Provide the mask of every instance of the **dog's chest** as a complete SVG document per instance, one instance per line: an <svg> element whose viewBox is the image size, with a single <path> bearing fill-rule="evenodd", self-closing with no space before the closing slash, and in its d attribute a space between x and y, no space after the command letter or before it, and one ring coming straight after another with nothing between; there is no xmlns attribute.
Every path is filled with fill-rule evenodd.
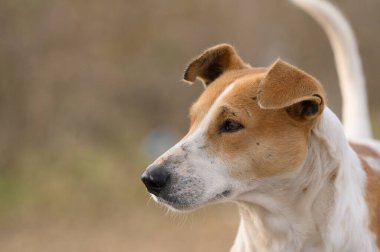
<svg viewBox="0 0 380 252"><path fill-rule="evenodd" d="M295 251L325 251L324 243L316 225L308 225L310 221L300 222L299 221L295 222L295 218L284 217L280 215L264 214L260 211L252 211L240 208L241 221L238 233L233 247L232 247L231 252L249 252L258 251L263 252L268 251L272 252Z"/></svg>

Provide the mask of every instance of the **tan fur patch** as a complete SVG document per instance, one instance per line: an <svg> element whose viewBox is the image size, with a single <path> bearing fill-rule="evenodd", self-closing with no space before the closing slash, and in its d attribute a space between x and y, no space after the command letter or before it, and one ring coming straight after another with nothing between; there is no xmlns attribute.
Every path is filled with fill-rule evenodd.
<svg viewBox="0 0 380 252"><path fill-rule="evenodd" d="M380 249L380 172L377 171L367 163L364 158L369 157L376 158L380 160L380 154L370 147L369 146L355 143L351 143L351 147L358 153L361 158L362 165L367 175L366 194L366 200L369 208L370 222L370 229L376 234L377 238L377 245Z"/></svg>
<svg viewBox="0 0 380 252"><path fill-rule="evenodd" d="M197 127L199 123L203 118L211 106L227 86L236 80L244 76L252 74L257 74L264 73L268 70L265 68L248 68L250 69L232 70L228 71L221 76L217 79L210 85L204 91L199 98L192 106L190 110L190 129L189 134Z"/></svg>
<svg viewBox="0 0 380 252"><path fill-rule="evenodd" d="M314 100L320 104L323 102L324 92L322 86L316 79L299 69L279 59L271 66L268 73L260 84L258 93L259 99L259 104L262 108L269 109L277 109L286 107L305 100Z"/></svg>
<svg viewBox="0 0 380 252"><path fill-rule="evenodd" d="M369 208L370 218L370 229L376 234L377 238L377 245L380 249L380 173L371 168L363 159L362 161L363 166L367 174L366 200Z"/></svg>
<svg viewBox="0 0 380 252"><path fill-rule="evenodd" d="M209 149L232 163L234 168L231 172L232 176L253 179L282 174L298 168L305 159L309 134L314 121L297 121L290 117L285 108L270 110L260 108L257 101L257 94L260 83L266 75L267 69L245 69L229 71L216 80L206 89L197 102L193 105L190 113L191 121L190 133L197 127L216 99L230 83L235 82L235 86L222 101L219 107L212 116L212 120L207 130L207 144ZM224 134L219 132L220 125L227 119L244 125L244 129L237 132Z"/></svg>
<svg viewBox="0 0 380 252"><path fill-rule="evenodd" d="M361 156L370 157L378 159L380 159L380 153L379 153L375 150L369 146L367 145L355 143L350 143L351 147Z"/></svg>
<svg viewBox="0 0 380 252"><path fill-rule="evenodd" d="M239 56L236 51L231 45L225 44L221 44L208 49L203 53L191 62L185 71L184 76L184 80L191 82L191 83L195 81L197 77L201 79L206 86L209 84L225 72L229 70L236 70L250 68L249 64L245 64Z"/></svg>
<svg viewBox="0 0 380 252"><path fill-rule="evenodd" d="M190 133L197 127L217 98L228 85L234 82L234 87L223 99L214 113L206 134L208 148L233 163L232 176L254 179L282 174L300 168L306 156L308 139L311 128L315 122L315 118L322 112L324 91L320 84L312 77L297 68L280 60L267 69L252 69L230 70L224 73L209 85L199 99L192 107L190 114L191 120L191 126ZM303 113L305 109L303 101L316 101L317 110L313 111L310 117L298 117L294 114ZM219 128L227 121L231 121L243 126L243 129L236 132L222 133ZM289 109L293 106L299 105L298 109Z"/></svg>
<svg viewBox="0 0 380 252"><path fill-rule="evenodd" d="M282 174L297 168L301 165L306 155L308 136L311 125L307 125L294 121L284 109L280 110L264 110L259 107L256 99L258 87L265 74L260 75L252 75L246 76L237 81L236 85L225 98L222 103L223 110L216 111L215 117L209 127L207 135L211 148L220 155L225 157L233 163L235 168L231 173L234 176L245 178L249 177L254 178L258 178ZM244 125L244 129L234 133L229 133L223 134L218 131L219 126L227 119L234 121ZM229 113L224 113L226 109Z"/></svg>

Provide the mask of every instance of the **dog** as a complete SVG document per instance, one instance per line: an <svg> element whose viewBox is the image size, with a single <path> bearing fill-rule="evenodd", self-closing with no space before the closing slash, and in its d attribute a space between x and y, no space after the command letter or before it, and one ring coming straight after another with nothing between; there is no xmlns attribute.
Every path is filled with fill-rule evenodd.
<svg viewBox="0 0 380 252"><path fill-rule="evenodd" d="M380 251L380 143L371 138L363 75L354 37L347 22L337 9L328 2L321 0L293 0L294 3L312 15L327 32L334 49L340 82L343 92L343 126L335 114L327 107L324 88L317 79L300 69L280 59L268 67L252 67L243 61L231 45L223 44L210 48L193 60L185 70L184 79L192 84L198 78L205 84L205 90L190 109L191 126L188 133L175 145L150 165L142 175L142 180L155 200L177 211L190 210L213 203L224 202L235 202L238 206L241 218L236 239L230 251L237 252L260 251L353 251Z"/></svg>

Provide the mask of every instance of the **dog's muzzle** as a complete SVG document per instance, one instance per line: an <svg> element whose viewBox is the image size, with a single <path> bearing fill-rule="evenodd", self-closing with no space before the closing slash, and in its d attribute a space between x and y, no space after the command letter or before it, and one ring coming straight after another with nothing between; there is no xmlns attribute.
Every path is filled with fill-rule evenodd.
<svg viewBox="0 0 380 252"><path fill-rule="evenodd" d="M164 168L166 167L158 166L149 166L143 174L141 178L141 179L145 185L148 191L156 196L159 196L160 192L162 192L169 183L170 177L170 173Z"/></svg>

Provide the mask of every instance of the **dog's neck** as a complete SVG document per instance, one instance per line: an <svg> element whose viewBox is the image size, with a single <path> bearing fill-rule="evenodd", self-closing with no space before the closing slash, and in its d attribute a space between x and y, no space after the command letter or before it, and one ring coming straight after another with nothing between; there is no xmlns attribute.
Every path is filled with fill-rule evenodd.
<svg viewBox="0 0 380 252"><path fill-rule="evenodd" d="M255 189L239 197L238 203L241 219L238 233L232 251L246 252L257 251L375 251L375 242L372 236L368 234L368 224L367 209L364 198L365 192L365 174L361 167L359 159L349 146L340 123L334 114L327 107L320 120L314 128L311 133L308 153L304 163L300 169L294 173L285 176L259 181L260 185Z"/></svg>

